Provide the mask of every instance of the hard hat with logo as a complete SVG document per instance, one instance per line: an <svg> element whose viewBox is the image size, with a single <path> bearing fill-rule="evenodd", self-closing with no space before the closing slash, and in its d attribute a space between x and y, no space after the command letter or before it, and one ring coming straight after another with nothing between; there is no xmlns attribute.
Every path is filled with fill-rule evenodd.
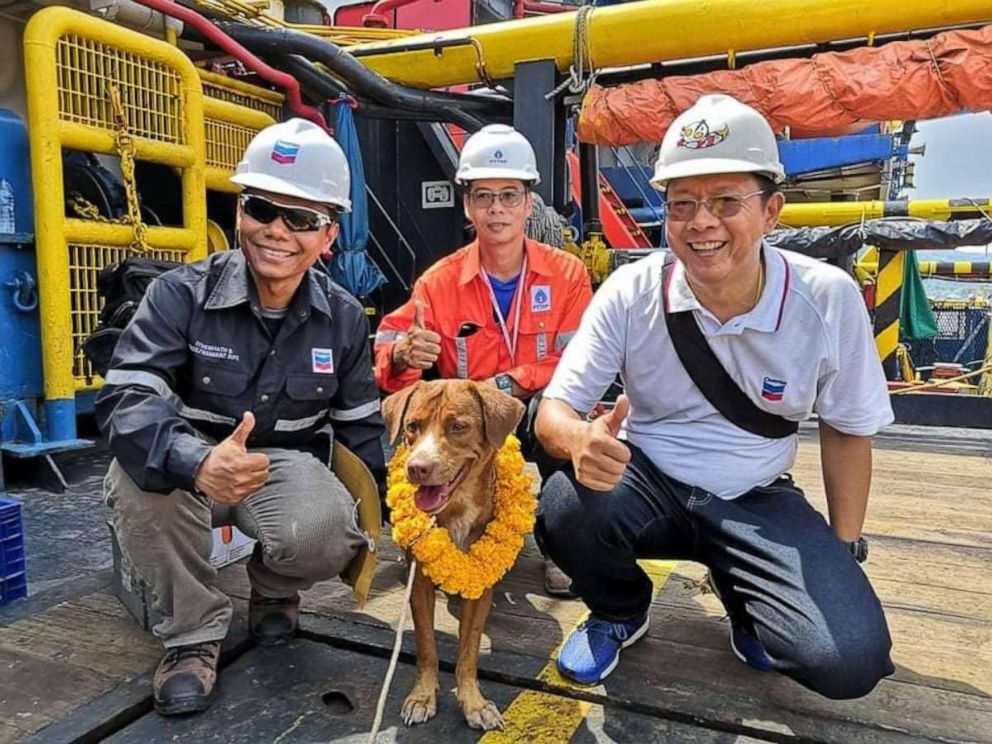
<svg viewBox="0 0 992 744"><path fill-rule="evenodd" d="M663 138L651 183L656 189L664 191L671 180L691 176L728 173L753 173L766 176L779 183L785 180L785 172L779 156L774 134L767 120L758 111L730 96L722 94L711 94L700 97L695 104L674 119Z"/></svg>
<svg viewBox="0 0 992 744"><path fill-rule="evenodd" d="M296 197L334 206L341 211L350 211L350 171L346 157L339 144L317 124L298 118L294 118L262 129L249 143L231 181L240 185L273 193Z"/></svg>
<svg viewBox="0 0 992 744"><path fill-rule="evenodd" d="M485 179L516 179L536 185L541 182L536 163L536 157L532 146L524 136L511 127L503 124L492 124L484 127L470 137L465 143L462 149L455 178L456 183L463 184L470 181Z"/></svg>

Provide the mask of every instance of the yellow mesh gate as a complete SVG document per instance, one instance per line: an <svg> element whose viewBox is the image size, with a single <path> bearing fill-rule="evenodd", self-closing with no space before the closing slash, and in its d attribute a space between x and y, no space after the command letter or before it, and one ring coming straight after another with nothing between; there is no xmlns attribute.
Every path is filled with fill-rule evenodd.
<svg viewBox="0 0 992 744"><path fill-rule="evenodd" d="M206 185L208 189L233 193L239 190L229 179L249 142L259 130L276 122L281 114L284 95L204 70L199 70L205 96L204 106L205 114L204 124L206 145Z"/></svg>
<svg viewBox="0 0 992 744"><path fill-rule="evenodd" d="M205 179L204 103L199 73L183 52L168 44L67 8L51 7L35 13L25 30L24 44L35 217L45 394L48 401L72 401L77 391L96 389L100 382L80 353L82 341L96 326L100 305L95 280L101 268L141 249L149 255L181 261L205 257L207 242ZM121 133L129 134L136 159L170 166L181 175L182 225L148 226L142 242L133 222L66 217L61 151L65 148L109 155L122 154ZM227 107L268 119L268 115L231 102L217 102L226 116ZM115 118L115 99L124 123Z"/></svg>
<svg viewBox="0 0 992 744"><path fill-rule="evenodd" d="M56 67L58 83L59 116L63 120L114 131L114 122L109 100L106 94L108 80L118 84L132 134L178 145L185 141L182 113L181 77L165 65L75 34L68 34L58 40L56 48Z"/></svg>
<svg viewBox="0 0 992 744"><path fill-rule="evenodd" d="M131 254L128 247L68 244L71 338L74 351L72 363L72 375L84 388L93 385L96 375L89 362L82 353L82 343L97 327L103 303L97 292L97 277L103 267L123 260ZM178 262L186 259L186 252L178 250L156 250L147 254L154 257Z"/></svg>

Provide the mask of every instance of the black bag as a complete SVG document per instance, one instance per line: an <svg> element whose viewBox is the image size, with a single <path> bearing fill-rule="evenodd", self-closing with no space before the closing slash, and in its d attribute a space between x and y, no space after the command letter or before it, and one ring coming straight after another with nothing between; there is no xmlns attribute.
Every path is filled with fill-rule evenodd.
<svg viewBox="0 0 992 744"><path fill-rule="evenodd" d="M666 301L664 316L674 348L684 368L707 400L730 422L751 433L768 438L784 438L796 433L799 427L798 423L759 408L740 388L726 371L712 350L691 312L670 313ZM663 286L667 286L673 263L666 261L663 268Z"/></svg>
<svg viewBox="0 0 992 744"><path fill-rule="evenodd" d="M99 326L83 341L83 353L99 375L105 376L109 368L114 349L122 331L129 323L149 286L155 278L184 264L168 260L140 257L128 258L118 263L108 265L101 270L97 279L97 292L105 300L99 316Z"/></svg>

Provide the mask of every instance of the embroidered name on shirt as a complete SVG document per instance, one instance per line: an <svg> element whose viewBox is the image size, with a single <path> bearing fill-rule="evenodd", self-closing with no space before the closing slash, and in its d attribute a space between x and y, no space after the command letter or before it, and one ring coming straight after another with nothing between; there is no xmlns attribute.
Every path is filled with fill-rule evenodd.
<svg viewBox="0 0 992 744"><path fill-rule="evenodd" d="M786 386L786 381L779 380L774 378L764 377L762 384L761 397L772 402L777 402L782 400L784 395L784 390Z"/></svg>
<svg viewBox="0 0 992 744"><path fill-rule="evenodd" d="M334 372L333 359L333 349L312 348L312 371L315 373L330 374Z"/></svg>
<svg viewBox="0 0 992 744"><path fill-rule="evenodd" d="M239 361L241 357L231 348L217 345L207 344L198 340L188 346L190 350L194 355L206 358L233 361Z"/></svg>
<svg viewBox="0 0 992 744"><path fill-rule="evenodd" d="M531 312L542 312L550 310L551 306L551 290L549 285L535 285L530 288L531 300Z"/></svg>

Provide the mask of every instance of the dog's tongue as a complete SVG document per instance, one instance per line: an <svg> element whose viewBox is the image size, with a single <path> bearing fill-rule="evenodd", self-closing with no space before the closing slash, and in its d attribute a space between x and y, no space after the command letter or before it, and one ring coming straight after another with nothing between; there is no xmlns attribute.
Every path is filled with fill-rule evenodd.
<svg viewBox="0 0 992 744"><path fill-rule="evenodd" d="M415 505L422 511L430 513L434 511L444 504L450 492L450 484L444 484L440 485L420 485L414 497Z"/></svg>

